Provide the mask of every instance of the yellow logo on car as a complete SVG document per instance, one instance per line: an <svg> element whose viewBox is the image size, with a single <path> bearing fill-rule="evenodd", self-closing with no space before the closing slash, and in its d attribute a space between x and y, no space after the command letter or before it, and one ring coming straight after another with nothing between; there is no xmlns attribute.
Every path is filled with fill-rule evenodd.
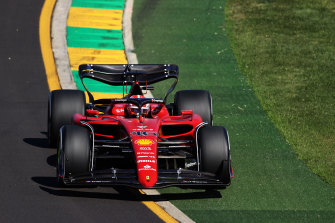
<svg viewBox="0 0 335 223"><path fill-rule="evenodd" d="M139 139L135 141L135 143L141 146L150 146L155 142L149 139Z"/></svg>

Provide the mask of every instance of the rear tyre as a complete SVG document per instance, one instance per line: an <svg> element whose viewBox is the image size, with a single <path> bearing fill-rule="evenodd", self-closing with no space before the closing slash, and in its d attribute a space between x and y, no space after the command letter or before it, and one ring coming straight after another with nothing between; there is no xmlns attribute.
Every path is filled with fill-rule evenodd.
<svg viewBox="0 0 335 223"><path fill-rule="evenodd" d="M72 120L72 116L76 113L85 114L85 95L83 91L77 90L56 90L51 92L49 96L48 107L48 135L49 143L51 147L57 147L57 143L59 135L59 129L64 125L71 124Z"/></svg>
<svg viewBox="0 0 335 223"><path fill-rule="evenodd" d="M217 178L221 181L226 185L229 185L231 180L230 173L231 164L230 159L230 152L228 134L224 127L216 126L209 127L204 127L199 130L198 137L198 141L200 164L200 171L207 172L215 174Z"/></svg>
<svg viewBox="0 0 335 223"><path fill-rule="evenodd" d="M204 90L182 90L184 91L179 91L176 93L174 98L175 112L176 115L180 115L182 110L191 110L196 114L200 115L203 121L209 123L207 124L212 125L212 100L211 96L209 92Z"/></svg>
<svg viewBox="0 0 335 223"><path fill-rule="evenodd" d="M90 134L89 130L84 127L73 125L64 125L60 130L58 153L57 177L59 183L63 184L65 179L69 178L69 177L83 173L84 174L89 172L90 162L90 157L91 143Z"/></svg>

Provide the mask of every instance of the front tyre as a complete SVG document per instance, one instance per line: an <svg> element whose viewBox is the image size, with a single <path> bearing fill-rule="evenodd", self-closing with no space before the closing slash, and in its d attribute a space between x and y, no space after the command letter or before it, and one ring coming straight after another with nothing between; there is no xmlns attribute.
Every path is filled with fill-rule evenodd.
<svg viewBox="0 0 335 223"><path fill-rule="evenodd" d="M84 92L79 90L56 90L51 92L49 96L48 107L48 135L49 143L51 147L56 147L59 135L59 129L64 125L71 124L72 120L72 116L76 113L85 114L85 104L86 104Z"/></svg>
<svg viewBox="0 0 335 223"><path fill-rule="evenodd" d="M64 125L60 130L59 144L58 151L58 157L57 174L58 182L62 183L72 176L80 174L84 174L89 172L90 164L90 152L92 147L89 130L84 127L80 126L72 125Z"/></svg>
<svg viewBox="0 0 335 223"><path fill-rule="evenodd" d="M208 127L204 127L199 130L198 137L198 141L200 164L200 171L207 172L215 174L218 179L226 185L229 185L231 180L230 171L231 166L230 157L230 148L228 134L224 127L216 126L212 126Z"/></svg>

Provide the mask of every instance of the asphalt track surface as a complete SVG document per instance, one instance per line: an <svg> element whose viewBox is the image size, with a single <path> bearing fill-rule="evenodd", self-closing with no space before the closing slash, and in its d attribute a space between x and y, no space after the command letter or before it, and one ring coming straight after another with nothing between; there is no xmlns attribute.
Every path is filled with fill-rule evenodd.
<svg viewBox="0 0 335 223"><path fill-rule="evenodd" d="M108 187L84 188L61 188L57 185L55 176L56 150L48 147L46 135L46 125L48 88L39 43L39 17L44 0L2 0L1 5L2 12L0 16L0 65L1 69L0 94L0 101L1 105L0 112L0 172L0 222L158 222L162 221L139 201L144 199L127 191Z"/></svg>

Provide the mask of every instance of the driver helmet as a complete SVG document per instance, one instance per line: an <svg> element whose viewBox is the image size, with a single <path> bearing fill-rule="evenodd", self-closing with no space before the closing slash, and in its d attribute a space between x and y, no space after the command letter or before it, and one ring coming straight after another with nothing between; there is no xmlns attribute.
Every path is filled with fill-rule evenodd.
<svg viewBox="0 0 335 223"><path fill-rule="evenodd" d="M129 104L126 106L126 110L128 114L132 117L140 116L139 115L140 111L138 107L139 106L137 106L133 104ZM150 108L150 105L148 104L146 104L141 107L141 113L143 117L144 117L148 116ZM144 96L140 95L134 95L129 98L145 98Z"/></svg>

